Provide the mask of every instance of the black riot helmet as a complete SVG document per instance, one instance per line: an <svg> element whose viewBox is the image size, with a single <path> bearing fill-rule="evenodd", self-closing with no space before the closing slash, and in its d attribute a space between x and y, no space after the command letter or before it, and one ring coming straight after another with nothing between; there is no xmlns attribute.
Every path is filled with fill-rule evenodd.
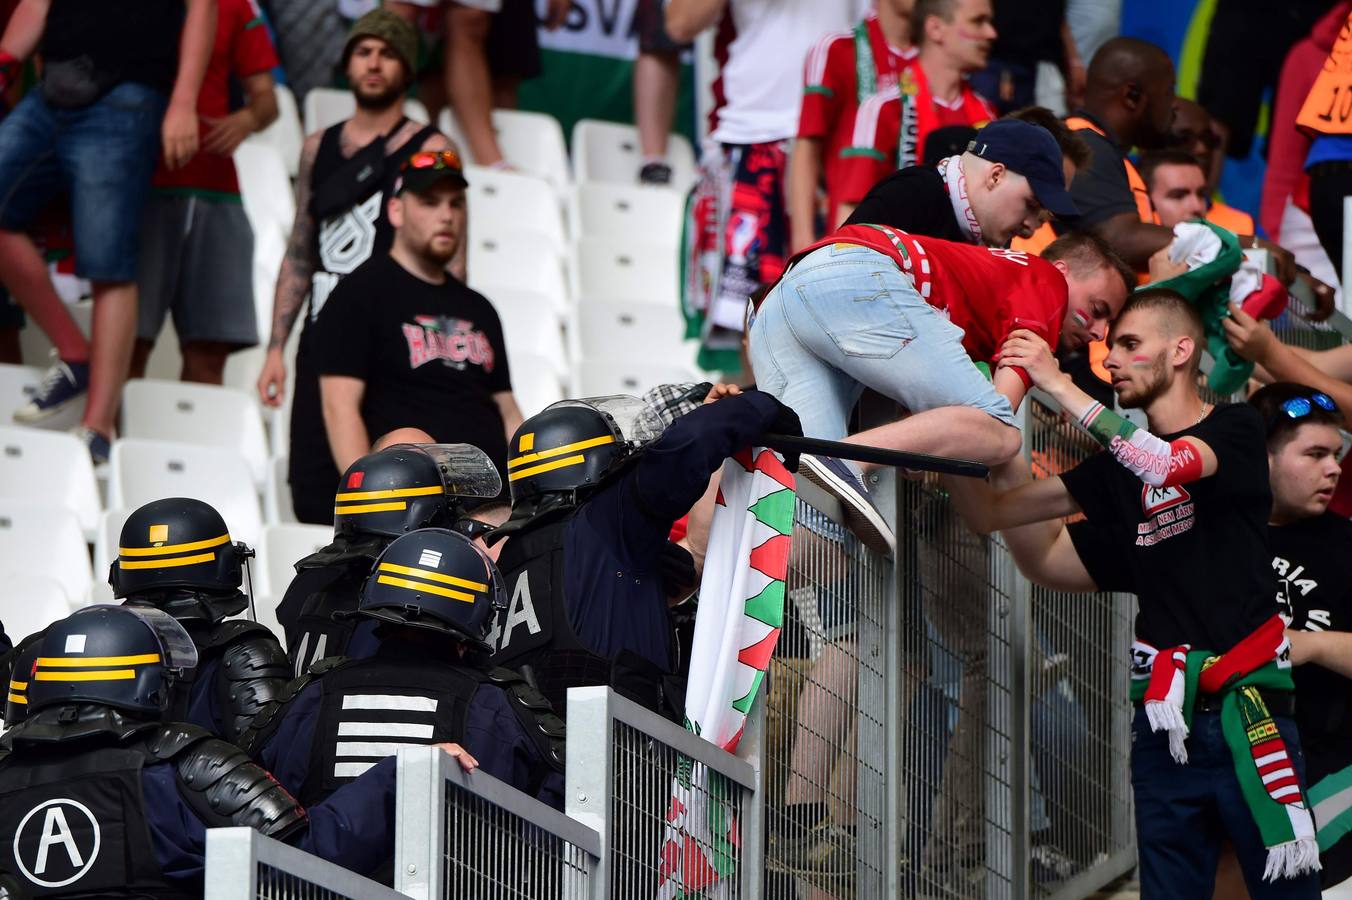
<svg viewBox="0 0 1352 900"><path fill-rule="evenodd" d="M499 610L506 606L501 576L492 560L468 538L445 529L419 529L395 540L381 555L364 586L357 614L384 622L442 632L486 651L491 650L487 638Z"/></svg>
<svg viewBox="0 0 1352 900"><path fill-rule="evenodd" d="M243 572L254 552L241 542L232 542L226 523L218 511L205 502L190 498L166 498L143 505L128 517L120 534L117 558L110 567L109 582L116 598L158 606L181 618L200 616L213 621L244 611L249 602L240 589L244 579Z"/></svg>
<svg viewBox="0 0 1352 900"><path fill-rule="evenodd" d="M168 708L172 684L197 665L197 650L187 632L170 614L155 608L101 605L85 608L50 626L43 637L40 651L26 675L28 715L50 706L72 703L94 703L127 711L160 717ZM14 672L11 677L17 680L22 673Z"/></svg>
<svg viewBox="0 0 1352 900"><path fill-rule="evenodd" d="M643 426L645 407L636 397L615 396L559 401L525 421L516 431L509 446L508 475L513 505L554 495L568 495L569 502L575 503L580 495L600 485L653 436Z"/></svg>
<svg viewBox="0 0 1352 900"><path fill-rule="evenodd" d="M448 527L461 512L459 498L493 498L501 492L501 477L489 457L479 448L466 444L397 444L359 458L344 472L335 501L335 534L348 536L369 535L397 538L414 530L431 527Z"/></svg>

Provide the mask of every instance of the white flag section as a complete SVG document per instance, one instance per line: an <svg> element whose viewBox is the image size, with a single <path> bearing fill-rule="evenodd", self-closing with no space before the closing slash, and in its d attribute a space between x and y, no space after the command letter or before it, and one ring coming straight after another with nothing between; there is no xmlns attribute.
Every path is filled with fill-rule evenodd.
<svg viewBox="0 0 1352 900"><path fill-rule="evenodd" d="M712 521L696 619L686 703L686 727L722 749L735 753L750 709L763 680L782 626L787 571L795 506L794 477L771 450L758 448L743 450L724 464L717 506ZM699 764L686 761L673 784L662 850L658 897L664 900L723 896L736 881L741 836L735 801L737 786Z"/></svg>

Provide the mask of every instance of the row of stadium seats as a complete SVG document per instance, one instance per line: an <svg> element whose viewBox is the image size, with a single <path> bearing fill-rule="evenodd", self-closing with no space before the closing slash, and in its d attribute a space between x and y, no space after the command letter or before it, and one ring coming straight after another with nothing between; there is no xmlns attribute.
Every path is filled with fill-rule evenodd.
<svg viewBox="0 0 1352 900"><path fill-rule="evenodd" d="M543 178L562 194L570 183L633 183L642 162L635 126L583 119L573 127L571 162L558 121L548 114L510 110L494 110L492 116L497 138L506 158L520 171ZM250 137L246 143L268 145L279 152L291 177L296 176L304 136L351 117L356 109L351 91L317 87L306 94L303 119L292 92L284 85L277 85L278 119L261 133ZM689 140L674 134L668 150L673 169L672 186L681 193L695 182L695 157ZM453 139L462 149L467 147L462 131L449 109L438 118L438 128ZM407 100L403 111L410 120L426 123L431 120L425 107L417 100Z"/></svg>

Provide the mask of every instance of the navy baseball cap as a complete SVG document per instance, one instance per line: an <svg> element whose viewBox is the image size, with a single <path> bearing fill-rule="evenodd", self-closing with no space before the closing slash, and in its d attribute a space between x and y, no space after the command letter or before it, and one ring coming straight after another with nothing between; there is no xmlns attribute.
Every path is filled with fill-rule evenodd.
<svg viewBox="0 0 1352 900"><path fill-rule="evenodd" d="M1054 215L1062 219L1079 217L1079 212L1065 186L1062 152L1054 136L1045 128L1018 119L998 119L976 132L974 139L967 146L967 151L987 160L1004 164L1008 169L1023 176L1028 180L1039 203Z"/></svg>

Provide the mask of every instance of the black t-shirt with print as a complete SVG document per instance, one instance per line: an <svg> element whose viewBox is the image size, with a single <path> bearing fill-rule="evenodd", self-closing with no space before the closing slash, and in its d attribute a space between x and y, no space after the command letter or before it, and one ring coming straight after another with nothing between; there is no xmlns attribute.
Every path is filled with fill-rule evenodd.
<svg viewBox="0 0 1352 900"><path fill-rule="evenodd" d="M1352 522L1332 514L1326 514L1270 529L1273 571L1277 579L1277 601L1291 628L1308 631L1352 631ZM1334 744L1352 751L1352 680L1311 662L1293 669L1297 695L1296 719L1306 752L1318 749L1312 745ZM1345 763L1352 762L1352 757L1344 754Z"/></svg>
<svg viewBox="0 0 1352 900"><path fill-rule="evenodd" d="M1220 465L1213 476L1172 488L1150 488L1106 452L1098 453L1060 477L1089 520L1069 526L1077 554L1100 590L1136 593L1140 601L1135 636L1160 649L1188 643L1197 649L1225 652L1277 612L1267 521L1272 506L1263 421L1257 411L1246 404L1220 405L1197 425L1161 438L1168 440L1194 435L1213 449Z"/></svg>
<svg viewBox="0 0 1352 900"><path fill-rule="evenodd" d="M112 4L104 0L52 0L45 22L40 49L48 64L88 58L96 74L111 86L124 82L143 83L167 95L171 92L176 76L180 34L185 16L182 0L134 0Z"/></svg>
<svg viewBox="0 0 1352 900"><path fill-rule="evenodd" d="M415 427L425 430L439 442L468 443L483 449L505 475L506 441L503 422L493 394L512 390L502 329L497 313L486 298L450 276L442 285L433 285L412 275L387 254L367 261L337 284L316 324L317 373L354 377L366 382L361 411L371 441L398 427Z"/></svg>

